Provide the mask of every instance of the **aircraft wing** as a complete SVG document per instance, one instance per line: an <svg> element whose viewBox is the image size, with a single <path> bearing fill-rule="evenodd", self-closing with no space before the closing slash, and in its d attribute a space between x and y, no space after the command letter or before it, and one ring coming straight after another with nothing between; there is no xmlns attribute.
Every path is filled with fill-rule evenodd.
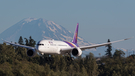
<svg viewBox="0 0 135 76"><path fill-rule="evenodd" d="M94 48L102 46L104 46L114 43L127 40L131 39L132 38L128 38L120 40L119 40L106 43L98 44L96 44L88 46L81 46L80 49L82 50Z"/></svg>
<svg viewBox="0 0 135 76"><path fill-rule="evenodd" d="M127 38L125 39L119 40L105 43L100 44L96 44L88 46L83 46L77 47L65 48L60 49L60 52L64 54L66 53L70 53L74 48L80 48L82 51L86 49L90 49L102 46L104 46L114 43L127 40L131 39L132 38Z"/></svg>
<svg viewBox="0 0 135 76"><path fill-rule="evenodd" d="M3 40L4 42L12 45L21 47L29 49L34 49L36 48L28 46L17 44L16 44Z"/></svg>

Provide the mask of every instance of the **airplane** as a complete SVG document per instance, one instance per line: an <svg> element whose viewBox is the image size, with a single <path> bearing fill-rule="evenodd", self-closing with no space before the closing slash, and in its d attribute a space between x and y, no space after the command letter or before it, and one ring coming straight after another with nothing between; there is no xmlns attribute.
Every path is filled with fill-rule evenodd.
<svg viewBox="0 0 135 76"><path fill-rule="evenodd" d="M50 40L41 40L37 43L36 47L32 47L24 45L16 44L6 41L3 40L4 42L10 44L14 46L17 46L29 49L27 51L27 56L32 57L34 57L37 53L39 56L43 56L45 54L54 55L52 54L63 55L68 55L66 54L71 55L73 55L75 57L81 56L82 55L82 51L86 50L84 49L89 49L99 47L108 45L114 43L127 40L131 39L132 38L128 38L115 41L105 43L99 44L95 44L87 46L79 46L77 43L78 33L79 23L77 23L76 29L74 34L72 42L66 41Z"/></svg>

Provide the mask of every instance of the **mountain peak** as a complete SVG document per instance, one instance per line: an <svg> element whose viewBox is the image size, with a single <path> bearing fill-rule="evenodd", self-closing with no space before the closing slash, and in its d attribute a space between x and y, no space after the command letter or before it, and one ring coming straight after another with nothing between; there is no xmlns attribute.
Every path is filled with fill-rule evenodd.
<svg viewBox="0 0 135 76"><path fill-rule="evenodd" d="M30 17L23 20L27 22L27 23L33 21L33 20L37 20L37 18L32 18Z"/></svg>
<svg viewBox="0 0 135 76"><path fill-rule="evenodd" d="M40 18L37 20L45 22L46 21L48 21L42 18Z"/></svg>

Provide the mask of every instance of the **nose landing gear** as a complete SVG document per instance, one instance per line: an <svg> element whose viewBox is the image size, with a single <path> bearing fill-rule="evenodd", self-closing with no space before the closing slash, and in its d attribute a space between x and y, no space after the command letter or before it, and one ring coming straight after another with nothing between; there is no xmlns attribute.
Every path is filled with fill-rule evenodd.
<svg viewBox="0 0 135 76"><path fill-rule="evenodd" d="M50 57L45 57L45 60L47 61L51 61L54 60Z"/></svg>

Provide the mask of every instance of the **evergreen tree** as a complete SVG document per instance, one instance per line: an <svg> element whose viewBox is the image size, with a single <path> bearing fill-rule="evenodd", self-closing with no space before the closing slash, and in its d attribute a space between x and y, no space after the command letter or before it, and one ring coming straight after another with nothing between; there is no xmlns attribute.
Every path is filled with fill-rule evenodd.
<svg viewBox="0 0 135 76"><path fill-rule="evenodd" d="M30 35L29 40L29 46L30 46L34 47L36 43L37 42L33 39L32 38Z"/></svg>
<svg viewBox="0 0 135 76"><path fill-rule="evenodd" d="M83 76L88 76L88 75L87 71L83 65L81 69L83 70L81 71Z"/></svg>
<svg viewBox="0 0 135 76"><path fill-rule="evenodd" d="M122 57L124 57L125 53L121 50L115 50L113 57L115 58L119 58L120 59Z"/></svg>
<svg viewBox="0 0 135 76"><path fill-rule="evenodd" d="M108 57L112 57L112 52L111 54L112 48L111 44L107 45L108 48L107 48L105 56L106 54ZM110 39L108 39L108 44L110 41Z"/></svg>
<svg viewBox="0 0 135 76"><path fill-rule="evenodd" d="M95 59L93 54L91 53L89 53L89 54L86 58L84 65L86 69L89 76L97 76L98 74L98 66L96 62L96 59Z"/></svg>
<svg viewBox="0 0 135 76"><path fill-rule="evenodd" d="M23 39L21 35L18 41L19 44L24 45Z"/></svg>
<svg viewBox="0 0 135 76"><path fill-rule="evenodd" d="M29 40L27 38L23 38L25 39L25 45L35 47L36 43L37 42L33 39L32 38L30 35Z"/></svg>
<svg viewBox="0 0 135 76"><path fill-rule="evenodd" d="M28 46L29 46L29 42L27 38L23 38L25 39L25 45Z"/></svg>

